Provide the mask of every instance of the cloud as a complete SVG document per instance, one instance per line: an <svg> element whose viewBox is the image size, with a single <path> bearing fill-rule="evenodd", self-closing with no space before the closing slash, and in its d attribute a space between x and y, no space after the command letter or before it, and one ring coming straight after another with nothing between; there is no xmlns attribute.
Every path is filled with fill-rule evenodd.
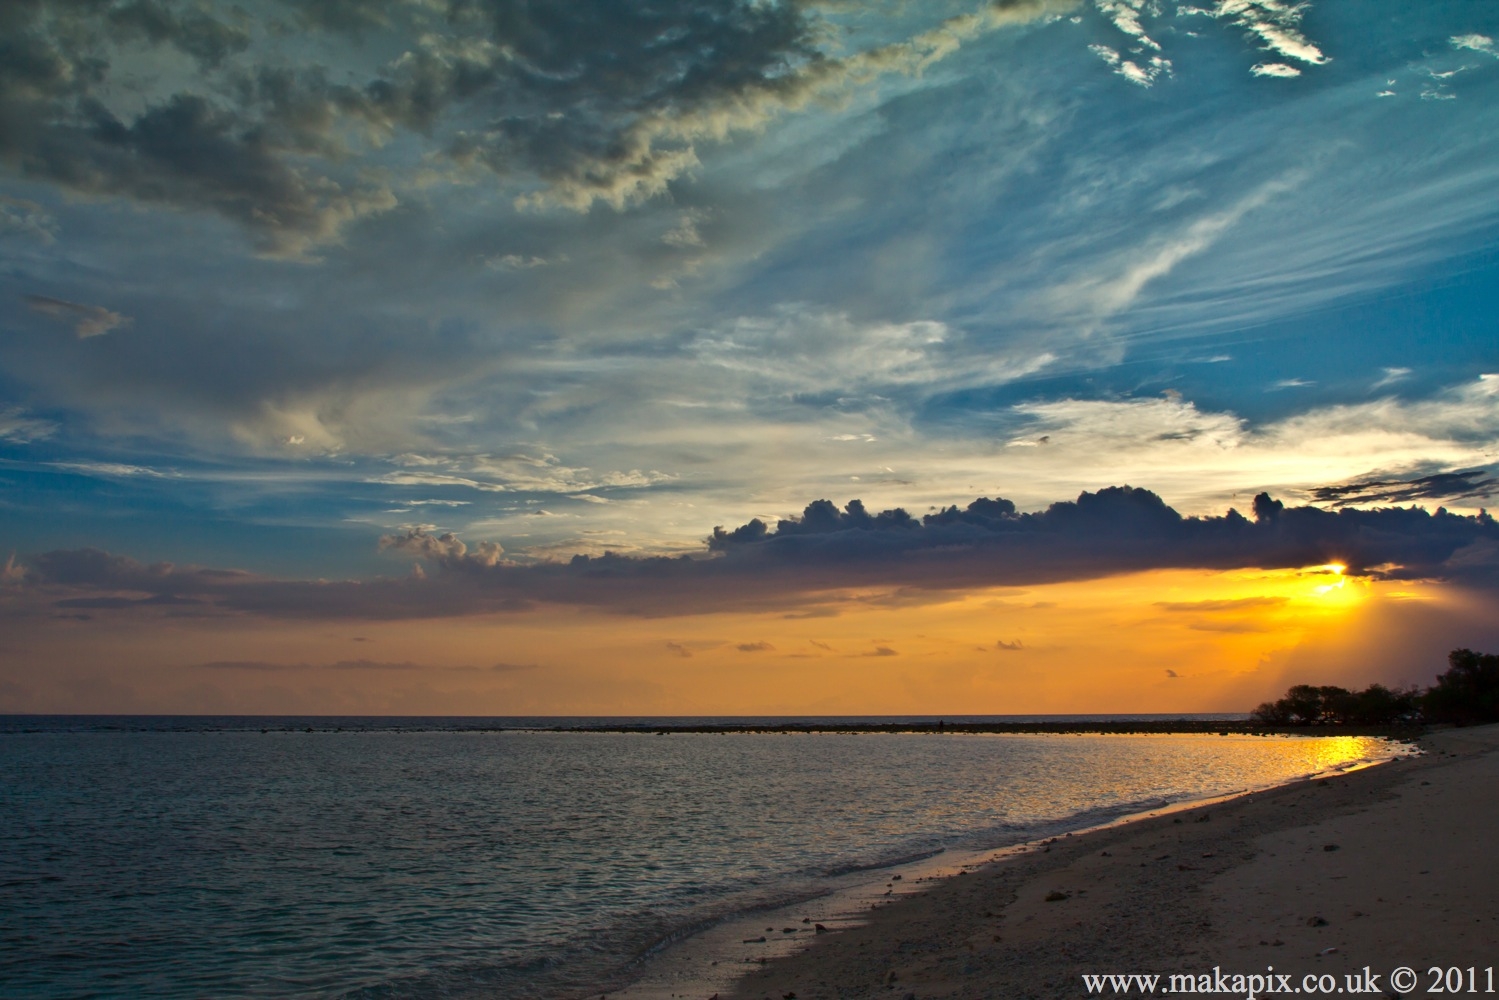
<svg viewBox="0 0 1499 1000"><path fill-rule="evenodd" d="M222 660L199 663L192 669L264 672L357 671L406 672L436 669L410 661L375 661L367 659L356 659L314 664L302 662L292 663L252 660ZM505 671L532 669L507 664L496 664L492 670ZM450 667L446 669L473 669L477 668Z"/></svg>
<svg viewBox="0 0 1499 1000"><path fill-rule="evenodd" d="M1494 40L1490 37L1481 34L1472 33L1450 37L1450 43L1455 48L1475 51L1499 58L1499 49L1496 49Z"/></svg>
<svg viewBox="0 0 1499 1000"><path fill-rule="evenodd" d="M1056 357L1051 353L1026 347L977 352L960 331L938 321L919 319L897 322L858 319L845 311L827 311L799 303L785 303L767 314L739 316L695 336L686 344L684 361L690 368L689 384L712 379L711 406L722 406L727 392L746 409L779 415L787 403L817 406L824 411L828 402L848 412L884 408L893 398L1007 383L1045 369ZM863 429L824 435L824 440L872 443L881 437ZM687 390L674 388L675 395L686 395Z"/></svg>
<svg viewBox="0 0 1499 1000"><path fill-rule="evenodd" d="M0 440L21 443L43 440L56 434L57 425L51 421L28 416L25 410L18 407L0 408Z"/></svg>
<svg viewBox="0 0 1499 1000"><path fill-rule="evenodd" d="M21 586L26 576L26 571L24 566L17 562L15 552L10 552L3 567L0 567L0 588L11 588Z"/></svg>
<svg viewBox="0 0 1499 1000"><path fill-rule="evenodd" d="M1020 640L1009 641L1001 640L996 640L994 648L1000 651L1013 652L1023 651L1025 647Z"/></svg>
<svg viewBox="0 0 1499 1000"><path fill-rule="evenodd" d="M756 641L737 644L735 648L740 652L747 653L774 651L775 647L771 643L764 641Z"/></svg>
<svg viewBox="0 0 1499 1000"><path fill-rule="evenodd" d="M1172 63L1161 55L1161 46L1147 32L1141 20L1143 15L1159 13L1158 8L1147 0L1094 0L1095 7L1118 30L1127 37L1127 44L1141 57L1139 62L1124 57L1113 47L1094 43L1088 47L1118 74L1133 83L1148 88L1160 77L1171 75Z"/></svg>
<svg viewBox="0 0 1499 1000"><path fill-rule="evenodd" d="M1192 630L1214 633L1237 634L1251 634L1268 632L1273 630L1272 626L1256 620L1222 620L1206 619L1190 623L1188 627Z"/></svg>
<svg viewBox="0 0 1499 1000"><path fill-rule="evenodd" d="M1123 58L1114 48L1099 44L1089 45L1090 50L1096 54L1118 74L1133 83L1148 88L1162 75L1169 75L1171 68L1171 62L1155 55L1142 64Z"/></svg>
<svg viewBox="0 0 1499 1000"><path fill-rule="evenodd" d="M1484 500L1499 496L1499 482L1484 469L1469 469L1405 479L1364 479L1353 483L1318 487L1311 490L1312 497L1319 502L1338 507L1360 504L1388 504L1430 501Z"/></svg>
<svg viewBox="0 0 1499 1000"><path fill-rule="evenodd" d="M546 267L565 262L566 256L550 259L534 255L525 255L511 253L493 257L489 257L484 260L485 266L496 270L519 271L529 270L540 267Z"/></svg>
<svg viewBox="0 0 1499 1000"><path fill-rule="evenodd" d="M1142 25L1140 18L1143 10L1147 7L1147 0L1095 0L1095 5L1099 11L1111 20L1115 27L1145 48L1160 51L1160 45L1149 37Z"/></svg>
<svg viewBox="0 0 1499 1000"><path fill-rule="evenodd" d="M800 519L782 519L773 530L757 520L732 530L716 529L709 546L750 567L795 566L812 578L836 565L850 581L869 579L930 586L945 573L954 585L1028 583L1150 568L1291 567L1341 561L1353 571L1395 575L1440 575L1454 553L1492 535L1497 528L1487 517L1461 518L1418 510L1341 510L1335 513L1314 507L1284 508L1264 494L1256 498L1253 522L1232 511L1221 517L1184 518L1147 490L1116 486L1032 513L1017 513L1008 501L980 499L963 509L949 507L916 520L898 509L872 515L852 501L842 512L825 500L809 505Z"/></svg>
<svg viewBox="0 0 1499 1000"><path fill-rule="evenodd" d="M946 63L923 93L908 92L917 83L889 82L846 106L809 105L810 114L752 143L733 143L703 169L700 183L646 208L615 216L607 211L578 219L552 212L515 215L509 210L510 182L487 174L435 185L418 196L394 180L406 206L372 223L334 261L360 280L329 282L325 291L292 273L310 269L271 267L229 295L240 308L214 310L209 302L218 292L201 295L204 304L165 301L179 292L157 290L152 304L112 302L137 316L137 327L150 323L154 345L149 356L86 361L87 368L69 370L56 363L27 386L28 396L87 418L87 425L119 433L158 432L157 442L178 433L212 449L246 449L263 454L374 456L410 449L434 454L448 447L457 467L423 470L454 477L434 484L531 489L528 480L479 476L468 461L541 442L563 457L560 465L579 474L569 482L562 472L552 482L564 486L592 486L598 482L584 469L614 470L602 455L621 440L634 450L629 463L616 472L666 470L703 483L697 463L723 436L725 449L761 449L750 457L762 461L769 449L749 439L781 440L802 464L775 500L800 501L827 487L807 470L836 467L841 474L870 476L852 456L835 460L798 441L794 427L804 416L839 434L860 434L879 439L880 464L901 470L900 477L920 483L919 466L890 459L919 454L930 427L917 424L947 401L926 407L935 394L962 386L1009 382L1038 366L1068 371L1097 362L1075 346L1070 332L1102 329L1129 338L1148 337L1156 327L1154 310L1184 287L1204 289L1194 316L1168 315L1159 329L1179 329L1208 313L1236 312L1245 296L1272 295L1278 277L1238 257L1219 269L1220 254L1244 254L1249 247L1273 248L1276 257L1326 249L1322 262L1299 260L1285 271L1303 275L1325 274L1328 266L1371 261L1411 222L1375 229L1343 242L1328 233L1372 203L1363 198L1340 201L1325 187L1274 203L1209 242L1192 242L1189 226L1200 218L1214 217L1254 186L1257 175L1285 165L1264 162L1276 156L1274 143L1266 143L1256 159L1237 147L1212 153L1217 167L1188 170L1198 199L1153 215L1132 211L1138 197L1155 206L1165 157L1181 164L1194 162L1192 151L1218 149L1205 126L1191 129L1191 116L1181 122L1191 136L1174 140L1158 131L1162 113L1136 112L1151 141L1112 142L1096 156L1082 156L1075 141L1090 133L1103 142L1111 132L1094 127L1114 104L1066 108L1073 98L1055 108L1045 93L1028 93L1014 113L1029 122L996 133L989 151L998 169L1010 159L1012 145L1032 133L1069 177L1051 186L1058 193L1034 198L1026 186L992 184L986 200L966 188L951 197L974 222L961 227L950 217L930 216L930 233L921 233L936 261L920 264L920 255L910 258L909 272L937 271L938 296L910 298L908 307L874 308L835 279L808 281L821 287L781 307L774 288L795 273L820 274L840 257L837 246L816 245L820 261L799 260L794 249L826 226L833 244L854 220L868 220L873 245L881 242L875 230L899 220L903 231L919 227L905 199L878 206L864 189L848 186L847 195L866 202L841 222L813 200L814 191L781 186L753 192L725 165L741 157L754 167L772 154L795 159L780 148L794 139L816 145L856 117L879 133L826 167L828 192L868 176L887 147L874 140L929 145L925 155L938 156L941 118L933 114L932 131L916 133L890 116L904 102L935 111L941 82L968 68ZM994 306L978 309L960 301L972 279L956 273L960 263L1014 282L1033 250L1043 259L1054 241L1035 243L1015 223L1036 213L1064 226L1073 191L1108 191L1069 238L1086 247L1087 261L1107 264L1071 283L1069 279L1090 267L1044 267L1048 283L1099 287L1099 308L1083 316L1063 291L1055 297L1067 307L1058 317L1057 334L1030 335L1030 316L1002 316L1010 294L989 297ZM676 308L645 306L637 293L651 276L638 253L643 246L671 260L687 250L659 245L688 212L711 211L711 222L694 223L699 236L721 256L705 275L714 289L710 302L688 286ZM382 179L399 174L402 156L429 156L450 136L443 122L468 128L484 121L484 96L450 102L435 121L430 141L398 124L369 155L381 160ZM343 59L356 47L330 34L314 43L336 52L321 92L336 97L330 81L343 81L362 94L369 81L396 73L366 53L366 62L345 73ZM75 199L55 198L56 212L74 223L97 227L111 216L132 233L156 217ZM343 138L351 148L336 170L322 154L286 154L310 175L332 168L336 183L351 183L363 158L356 135ZM1169 47L1191 19L1169 19L1141 21L1154 41ZM569 267L483 268L479 262L514 255L523 263L554 260L565 250L573 256ZM1080 46L1077 33L1063 23L1030 34L1037 45ZM1425 247L1439 243L1440 218L1421 204L1400 214L1400 220L1425 220ZM43 289L74 301L112 303L107 291L50 284ZM366 4L362 8L380 12L364 31L405 24L401 5ZM943 500L990 481L955 477L927 488ZM661 413L668 392L678 404L709 415L697 425ZM334 132L366 120L329 97ZM224 68L257 69L262 53L257 49L227 56ZM882 410L879 421L838 420L837 406L847 412L858 406ZM1074 169L1084 161L1106 164L1113 176L1078 176ZM254 115L291 114L288 102L254 104ZM410 337L426 338L429 322L442 349L412 349ZM461 427L429 422L429 416L466 414L473 423ZM114 107L115 116L124 122L160 100L150 96L140 108ZM1066 492L1118 479L1107 476L1066 482ZM1051 484L1024 484L1042 499L1061 495ZM1343 208L1320 215L1304 210L1309 199ZM875 496L871 485L862 494L871 502L911 501L911 496ZM311 79L299 79L291 89L297 94L320 92ZM994 236L978 242L952 234L985 232L990 218ZM366 35L363 45L387 52L389 39ZM980 446L948 436L949 454ZM1450 143L1437 141L1425 147L1456 159ZM749 415L735 428L727 411L735 405ZM1012 246L1013 261L994 258L1000 246ZM992 38L995 54L1007 52L1008 38ZM609 304L579 318L588 300ZM518 162L505 178L531 177ZM1299 122L1288 121L1283 135L1301 135ZM868 16L881 30L896 31L879 16ZM880 255L895 258L900 247L891 242ZM994 372L991 361L1004 358L1009 371ZM1333 164L1324 173L1341 175L1349 164ZM390 248L422 247L422 253L391 253ZM1488 162L1474 151L1463 158L1469 164ZM480 23L475 37L492 38L489 26ZM737 235L743 241L737 252L723 247ZM1073 74L1077 66L1059 63L1055 72ZM163 214L162 221L179 229L188 225ZM194 222L193 233L223 228ZM1231 302L1222 282L1231 282L1238 299ZM893 103L882 100L889 91L906 95ZM1237 164L1220 188L1215 178ZM1075 50L1084 70L1092 56ZM1288 225L1306 230L1280 238ZM1368 247L1367 253L1352 254L1346 246ZM1040 127L1040 104L1051 127ZM190 287L180 294L185 301L197 295ZM1092 338L1091 344L1101 349L1108 338ZM568 41L576 55L586 43ZM139 282L142 270L120 280ZM1119 29L1102 24L1103 38ZM283 275L260 287L262 276ZM1165 109L1153 99L1139 106ZM196 365L185 361L193 353L203 359ZM545 304L527 307L514 304L530 300ZM1126 87L1121 100L1137 101ZM1408 185L1396 182L1389 190L1408 190ZM316 28L336 35L346 28ZM443 59L470 58L449 51ZM1157 259L1155 249L1175 249ZM212 328L214 337L192 335ZM528 192L532 180L516 180ZM787 416L793 404L804 413ZM282 308L293 301L307 308ZM209 93L204 100L228 100Z"/></svg>
<svg viewBox="0 0 1499 1000"><path fill-rule="evenodd" d="M1405 367L1385 367L1381 378L1373 384L1371 388L1376 389L1382 388L1403 380L1412 373L1412 369Z"/></svg>
<svg viewBox="0 0 1499 1000"><path fill-rule="evenodd" d="M832 383L847 388L932 382L941 364L941 352L951 333L941 322L924 321L896 324L858 324L846 314L814 313L788 305L772 317L742 317L692 342L692 352L708 365L763 378L785 390L818 391Z"/></svg>
<svg viewBox="0 0 1499 1000"><path fill-rule="evenodd" d="M1261 610L1286 604L1288 599L1281 597L1253 597L1251 598L1206 600L1183 602L1156 602L1155 606L1170 612L1206 613L1235 612L1249 610Z"/></svg>
<svg viewBox="0 0 1499 1000"><path fill-rule="evenodd" d="M55 243L59 223L42 206L29 200L0 195L0 235L11 234L28 236L44 244Z"/></svg>
<svg viewBox="0 0 1499 1000"><path fill-rule="evenodd" d="M370 482L400 486L459 486L487 492L523 492L560 494L586 500L593 490L639 488L670 481L672 475L655 470L638 469L598 471L565 465L551 453L531 454L520 452L505 456L461 454L429 458L404 454L390 461L408 468L371 477ZM591 502L608 502L605 498L595 498Z"/></svg>
<svg viewBox="0 0 1499 1000"><path fill-rule="evenodd" d="M99 306L81 304L40 295L26 295L25 300L31 309L56 320L72 323L78 338L84 339L103 335L132 322L130 318Z"/></svg>
<svg viewBox="0 0 1499 1000"><path fill-rule="evenodd" d="M307 37L275 15L165 0L135 0L110 6L40 0L18 6L6 20L11 79L0 101L0 160L16 173L82 193L215 213L246 228L266 255L306 259L317 247L337 242L349 224L396 207L390 160L371 170L349 160L412 141L426 154L396 173L413 186L419 178L471 182L482 172L510 189L519 205L586 210L599 201L619 209L662 193L671 182L699 165L697 146L763 128L776 118L890 75L917 76L970 39L1008 24L1030 22L1073 4L1048 0L999 0L896 41L845 54L834 50L834 34L813 5L732 0L690 0L649 8L598 0L541 6L521 0L329 0L295 7L294 19L317 40L297 46L280 39ZM149 60L164 71L138 80L131 68Z"/></svg>
<svg viewBox="0 0 1499 1000"><path fill-rule="evenodd" d="M1175 231L1167 232L1142 245L1134 242L1104 261L1095 273L1060 282L1044 293L1045 304L1060 315L1078 316L1088 334L1098 331L1105 321L1125 311L1134 305L1149 284L1169 276L1180 264L1209 250L1251 214L1294 189L1304 176L1294 169L1236 196L1226 208L1197 217Z"/></svg>
<svg viewBox="0 0 1499 1000"><path fill-rule="evenodd" d="M500 563L503 549L497 542L480 541L472 549L450 531L434 537L427 529L418 527L407 530L404 534L383 536L379 543L379 548L411 553L449 569L492 568Z"/></svg>
<svg viewBox="0 0 1499 1000"><path fill-rule="evenodd" d="M1260 77L1285 78L1293 78L1301 76L1301 70L1283 63L1259 63L1251 67L1251 74Z"/></svg>
<svg viewBox="0 0 1499 1000"><path fill-rule="evenodd" d="M161 593L135 599L123 597L99 597L62 599L55 602L55 607L68 608L99 609L115 609L141 607L182 606L195 606L203 604L203 601L192 598L178 596L170 593Z"/></svg>
<svg viewBox="0 0 1499 1000"><path fill-rule="evenodd" d="M1202 14L1231 23L1258 39L1264 48L1280 56L1313 65L1322 65L1330 61L1320 48L1301 33L1300 27L1307 5L1303 3L1288 3L1283 0L1220 0L1216 4L1203 8L1180 8L1180 14Z"/></svg>
<svg viewBox="0 0 1499 1000"><path fill-rule="evenodd" d="M706 212L699 210L691 210L681 214L677 225L662 236L662 243L681 249L700 248L707 245L697 226L709 216Z"/></svg>
<svg viewBox="0 0 1499 1000"><path fill-rule="evenodd" d="M180 13L163 0L129 0L109 8L106 17L108 28L116 37L138 38L155 45L169 44L206 67L218 66L228 55L242 51L249 46L250 34L243 21L243 15L231 21L217 21L202 7L192 8Z"/></svg>
<svg viewBox="0 0 1499 1000"><path fill-rule="evenodd" d="M696 143L720 142L737 133L759 131L776 118L890 75L917 76L971 39L1001 27L1034 21L1075 5L1069 0L992 0L977 13L954 16L908 38L839 57L816 46L821 26L796 4L701 5L681 4L684 24L675 39L664 45L655 13L637 26L629 20L574 35L610 47L629 44L641 32L655 43L631 47L626 79L611 78L609 89L589 92L590 103L543 123L528 118L508 134L487 134L470 154L490 165L518 148L532 159L547 187L521 203L586 209L599 200L618 208L663 192L670 181L699 165ZM655 58L638 58L646 50L660 50L666 59L700 61L687 72L673 64L671 76L658 75ZM647 80L651 85L648 102L634 88ZM714 60L731 53L734 59L719 66ZM602 4L618 18L618 5ZM704 39L704 31L729 37Z"/></svg>
<svg viewBox="0 0 1499 1000"><path fill-rule="evenodd" d="M47 181L86 195L122 197L145 203L210 211L245 226L254 235L258 248L270 256L303 257L315 246L334 241L348 222L395 207L396 199L390 189L377 183L340 183L326 175L312 174L290 163L291 154L312 152L243 108L223 108L200 94L178 93L126 120L114 115L88 91L57 80L29 80L30 87L15 88L0 108L22 127L0 133L0 159L28 179ZM89 79L80 56L77 63L54 69L61 77ZM30 53L33 59L63 58L54 51Z"/></svg>
<svg viewBox="0 0 1499 1000"><path fill-rule="evenodd" d="M528 664L517 664L505 662L498 662L491 665L488 670L493 673L510 674L531 671L540 669L540 665L532 663ZM467 669L463 667L451 667L447 669Z"/></svg>
<svg viewBox="0 0 1499 1000"><path fill-rule="evenodd" d="M781 519L773 532L761 520L755 519L731 531L716 527L708 542L710 550L725 551L746 544L764 541L772 536L817 535L833 534L850 530L915 529L919 522L902 509L888 510L872 516L860 501L853 500L841 511L831 501L819 500L808 505L800 518ZM1007 501L975 501L979 503L1000 505L1001 510L1013 513L1014 507Z"/></svg>
<svg viewBox="0 0 1499 1000"><path fill-rule="evenodd" d="M1491 442L1499 437L1499 378L1477 378L1418 400L1385 397L1350 404L1316 407L1256 425L1231 413L1199 410L1193 403L1162 398L1106 399L1065 399L1015 404L1007 425L1018 440L1034 441L1042 433L1051 438L1046 448L1007 449L1005 474L1015 487L1018 504L1035 505L1046 498L1032 491L1046 487L1052 496L1081 487L1079 469L1101 481L1147 480L1189 513L1219 510L1263 488L1309 500L1307 490L1331 483L1413 476L1485 466L1493 461ZM979 476L980 460L975 457L962 475ZM973 482L953 475L947 482Z"/></svg>
<svg viewBox="0 0 1499 1000"><path fill-rule="evenodd" d="M435 618L523 611L539 603L595 607L619 613L655 616L726 610L780 610L851 589L866 591L862 600L920 602L928 595L983 586L1028 585L1164 568L1295 568L1341 562L1352 573L1392 579L1445 578L1483 586L1499 583L1499 527L1491 518L1419 510L1288 507L1264 494L1255 498L1253 521L1233 511L1214 517L1183 517L1148 490L1114 486L1028 514L1004 500L981 499L916 518L899 509L872 514L853 501L841 510L822 500L776 525L715 530L709 550L686 556L576 556L567 562L518 565L503 562L494 542L470 546L451 534L434 536L419 528L387 539L384 547L418 555L434 573L356 581L287 581L239 572L152 564L93 549L48 552L26 559L20 594L38 611L81 606L119 613L167 612L173 605L196 602L194 613L317 619ZM1232 612L1248 606L1185 604L1169 609L1208 614ZM735 647L744 652L770 651L770 644L751 640Z"/></svg>
<svg viewBox="0 0 1499 1000"><path fill-rule="evenodd" d="M170 474L146 467L125 463L101 462L52 462L46 464L50 467L84 475L112 478L140 477L151 478L175 478Z"/></svg>
<svg viewBox="0 0 1499 1000"><path fill-rule="evenodd" d="M1299 31L1306 4L1285 3L1280 0L1220 0L1210 7L1178 6L1173 16L1201 15L1229 23L1243 30L1266 50L1278 56L1320 66L1330 60ZM1088 47L1121 76L1133 83L1149 88L1162 76L1171 76L1173 68L1160 43L1149 34L1143 18L1162 16L1161 5L1150 0L1094 0L1094 6L1126 39L1125 44L1137 58L1126 58L1115 47L1094 43ZM1250 68L1253 76L1286 78L1299 76L1301 71L1282 62L1261 62Z"/></svg>

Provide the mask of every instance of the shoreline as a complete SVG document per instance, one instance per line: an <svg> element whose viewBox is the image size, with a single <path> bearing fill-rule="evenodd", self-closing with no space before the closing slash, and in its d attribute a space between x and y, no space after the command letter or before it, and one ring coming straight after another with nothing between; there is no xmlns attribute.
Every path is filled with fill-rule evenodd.
<svg viewBox="0 0 1499 1000"><path fill-rule="evenodd" d="M1148 822L1182 822L1176 817L1369 769L1412 757L1397 753L1388 757L1350 761L1276 785L1267 785L1198 798L1141 805L1111 816L1088 818L1086 813L1064 818L1018 842L987 847L950 850L930 856L853 872L839 884L819 893L784 904L738 913L661 944L639 960L639 971L630 979L598 994L612 1000L664 1000L740 996L743 984L799 958L809 948L836 948L835 937L890 919L885 914L935 892L964 876L1050 854L1055 846L1126 830ZM784 996L793 989L764 995Z"/></svg>
<svg viewBox="0 0 1499 1000"><path fill-rule="evenodd" d="M1404 965L1424 976L1429 965L1491 968L1499 931L1499 858L1490 846L1499 818L1499 725L1429 732L1419 741L1424 755L1252 792L1234 798L1051 840L1045 851L1020 852L871 910L862 924L816 937L807 948L759 963L720 994L722 1000L757 1000L794 994L800 1000L908 999L1087 996L1083 974L1262 972L1270 965L1284 974L1350 975L1369 966L1389 996L1388 973ZM686 981L668 996L709 999Z"/></svg>

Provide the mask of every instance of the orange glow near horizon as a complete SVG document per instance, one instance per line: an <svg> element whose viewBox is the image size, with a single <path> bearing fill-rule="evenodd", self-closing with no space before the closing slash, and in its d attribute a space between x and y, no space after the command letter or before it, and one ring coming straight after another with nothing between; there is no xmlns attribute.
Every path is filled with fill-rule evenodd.
<svg viewBox="0 0 1499 1000"><path fill-rule="evenodd" d="M1340 665L1370 661L1360 644L1391 607L1419 608L1441 601L1433 587L1348 576L1340 563L1289 570L1152 571L1088 581L958 592L851 590L813 594L782 610L643 618L550 607L506 616L377 623L266 623L252 619L121 623L117 628L57 629L31 637L32 656L53 665L42 685L29 673L30 701L6 706L10 711L124 711L265 713L557 715L1016 714L1245 711L1297 682L1343 683ZM1401 678L1348 674L1352 684Z"/></svg>

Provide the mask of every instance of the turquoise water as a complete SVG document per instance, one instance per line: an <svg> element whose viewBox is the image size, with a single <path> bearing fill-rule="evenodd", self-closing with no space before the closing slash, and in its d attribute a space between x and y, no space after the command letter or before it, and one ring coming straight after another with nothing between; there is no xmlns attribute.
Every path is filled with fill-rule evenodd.
<svg viewBox="0 0 1499 1000"><path fill-rule="evenodd" d="M1273 783L1386 750L1377 740L1193 736L743 735L423 731L175 731L12 726L0 734L0 997L580 997L628 976L632 961L680 930L731 912L814 893L834 874L945 849L998 846L1160 803Z"/></svg>

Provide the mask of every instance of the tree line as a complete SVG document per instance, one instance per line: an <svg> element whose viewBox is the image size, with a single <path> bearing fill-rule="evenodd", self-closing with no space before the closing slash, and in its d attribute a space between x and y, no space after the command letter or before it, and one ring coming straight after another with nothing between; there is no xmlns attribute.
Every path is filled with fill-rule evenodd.
<svg viewBox="0 0 1499 1000"><path fill-rule="evenodd" d="M1376 725L1430 723L1477 724L1499 721L1499 654L1486 654L1467 649L1455 649L1448 656L1449 669L1438 676L1434 685L1423 690L1415 687L1391 689L1376 683L1359 692L1332 685L1295 685L1281 699L1261 704L1251 714L1252 723L1267 725Z"/></svg>

